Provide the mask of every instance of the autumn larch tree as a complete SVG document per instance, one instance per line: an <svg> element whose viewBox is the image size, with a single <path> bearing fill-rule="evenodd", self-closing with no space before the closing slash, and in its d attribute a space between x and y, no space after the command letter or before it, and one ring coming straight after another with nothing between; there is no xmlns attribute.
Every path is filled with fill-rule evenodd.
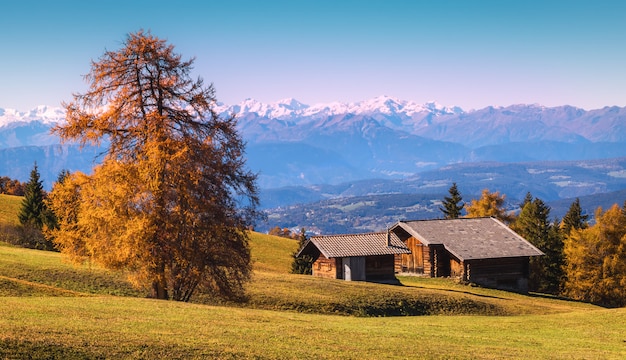
<svg viewBox="0 0 626 360"><path fill-rule="evenodd" d="M564 251L567 260L564 268L566 277L565 286L565 295L575 299L596 303L607 306L621 307L626 306L626 213L616 204L605 212L600 207L595 211L595 225L582 229L573 229L565 241Z"/></svg>
<svg viewBox="0 0 626 360"><path fill-rule="evenodd" d="M505 207L505 195L500 195L498 191L492 193L487 189L483 189L480 200L472 199L470 204L466 204L465 209L466 207L467 217L471 218L484 217L494 217L508 224L514 220L514 216L508 213Z"/></svg>
<svg viewBox="0 0 626 360"><path fill-rule="evenodd" d="M443 207L438 208L444 213L444 219L455 219L461 216L464 205L462 197L458 190L456 182L454 182L448 191L450 196L446 196L442 202Z"/></svg>
<svg viewBox="0 0 626 360"><path fill-rule="evenodd" d="M92 176L79 173L71 174L60 186L53 188L52 202L57 209L64 206L64 199L78 208L60 210L60 227L52 234L61 251L78 260L89 259L110 268L123 269L132 274L136 283L148 285L154 298L188 301L197 288L201 288L220 296L238 298L244 294L244 284L249 278L251 269L247 230L258 214L258 199L255 174L247 170L244 157L245 145L237 131L235 116L221 117L214 110L216 100L213 85L205 86L201 78L191 79L193 59L184 61L171 45L147 32L141 31L129 34L120 50L105 52L101 58L93 62L86 79L89 84L88 92L75 94L72 102L65 104L67 122L52 129L64 140L97 145L106 143L108 147L101 164L94 168Z"/></svg>

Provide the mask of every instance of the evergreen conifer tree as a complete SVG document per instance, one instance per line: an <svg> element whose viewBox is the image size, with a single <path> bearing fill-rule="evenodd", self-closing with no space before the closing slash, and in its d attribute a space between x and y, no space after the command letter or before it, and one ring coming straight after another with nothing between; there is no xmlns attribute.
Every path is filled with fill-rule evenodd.
<svg viewBox="0 0 626 360"><path fill-rule="evenodd" d="M562 226L563 232L567 237L574 228L578 230L588 228L587 220L589 215L583 214L579 199L578 197L571 205L568 211L564 217L562 222Z"/></svg>
<svg viewBox="0 0 626 360"><path fill-rule="evenodd" d="M298 237L299 245L297 250L293 254L292 270L290 271L294 274L304 274L308 275L312 274L312 267L313 259L310 255L306 255L296 256L299 251L303 248L307 240L306 232L303 227Z"/></svg>
<svg viewBox="0 0 626 360"><path fill-rule="evenodd" d="M55 250L54 243L44 237L42 230L46 227L53 227L56 223L56 219L53 213L47 206L45 200L46 196L36 162L30 174L29 180L24 187L24 196L18 217L22 226L21 231L21 238L20 242L22 246L46 250Z"/></svg>
<svg viewBox="0 0 626 360"><path fill-rule="evenodd" d="M22 225L31 225L40 229L43 227L43 217L46 207L44 202L45 194L37 165L35 162L33 169L31 171L29 180L26 184L25 188L24 197L20 211L18 215L19 220Z"/></svg>
<svg viewBox="0 0 626 360"><path fill-rule="evenodd" d="M520 205L520 209L523 209L525 205L532 202L533 201L533 197L531 193L529 192L528 191L523 201Z"/></svg>
<svg viewBox="0 0 626 360"><path fill-rule="evenodd" d="M536 198L530 202L527 202L512 228L535 246L545 253L545 256L531 258L530 263L530 269L529 290L534 291L556 294L559 292L563 278L563 273L562 268L564 260L563 253L563 238L558 226L558 222L550 223L549 218L551 208L540 199Z"/></svg>
<svg viewBox="0 0 626 360"><path fill-rule="evenodd" d="M450 196L446 196L442 202L443 207L440 207L440 209L443 213L445 219L454 219L459 218L464 207L464 202L463 204L462 197L458 190L456 182L454 182L448 191Z"/></svg>

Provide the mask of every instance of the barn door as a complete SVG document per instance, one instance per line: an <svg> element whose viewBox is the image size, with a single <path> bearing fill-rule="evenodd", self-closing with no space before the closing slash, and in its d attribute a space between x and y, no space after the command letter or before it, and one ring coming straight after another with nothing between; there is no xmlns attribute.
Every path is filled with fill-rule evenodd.
<svg viewBox="0 0 626 360"><path fill-rule="evenodd" d="M424 246L416 239L414 237L410 237L406 242L407 247L411 250L411 254L402 254L401 257L402 265L402 272L415 273L423 273L424 269L424 259L423 250Z"/></svg>
<svg viewBox="0 0 626 360"><path fill-rule="evenodd" d="M342 259L343 279L347 281L366 281L365 264L365 257L347 257Z"/></svg>
<svg viewBox="0 0 626 360"><path fill-rule="evenodd" d="M352 281L350 263L350 259L351 258L347 257L342 259L343 279L347 281Z"/></svg>

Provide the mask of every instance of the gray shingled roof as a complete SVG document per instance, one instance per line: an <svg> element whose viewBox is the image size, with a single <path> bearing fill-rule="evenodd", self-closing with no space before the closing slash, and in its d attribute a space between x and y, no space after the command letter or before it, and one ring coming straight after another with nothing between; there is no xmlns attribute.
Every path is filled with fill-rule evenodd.
<svg viewBox="0 0 626 360"><path fill-rule="evenodd" d="M310 238L298 255L302 253L308 253L313 249L310 247L314 246L327 258L333 258L365 256L400 254L410 253L410 251L402 241L394 234L390 232L390 246L387 245L387 232L381 232L379 233L353 234L338 235L316 236Z"/></svg>
<svg viewBox="0 0 626 360"><path fill-rule="evenodd" d="M544 255L541 251L495 218L462 218L447 220L434 220L400 221L394 227L400 227L426 245L435 244L443 244L446 249L460 260L536 256Z"/></svg>

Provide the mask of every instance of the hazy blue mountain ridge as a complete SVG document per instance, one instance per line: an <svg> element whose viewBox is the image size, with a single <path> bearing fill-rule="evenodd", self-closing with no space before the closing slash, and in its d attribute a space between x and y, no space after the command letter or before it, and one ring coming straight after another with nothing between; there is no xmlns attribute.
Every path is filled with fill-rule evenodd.
<svg viewBox="0 0 626 360"><path fill-rule="evenodd" d="M530 189L549 199L586 195L624 188L623 176L608 176L597 169L588 174L584 168L566 166L568 173L551 174L562 178L544 178L528 172L528 166L515 164L606 159L626 157L626 108L614 107L586 110L570 106L548 107L537 105L516 105L465 111L457 107L447 107L433 102L422 104L383 96L353 103L334 103L309 106L291 98L268 104L249 99L235 106L218 105L217 110L224 115L236 113L240 130L247 143L247 157L250 168L259 173L259 183L268 207L318 199L386 193L443 191L454 181L474 191L484 188L493 188L516 197ZM48 131L55 124L64 121L62 109L41 106L28 112L0 108L0 174L26 181L34 161L38 164L47 187L63 168L88 172L98 160L94 159L99 150L87 147L82 153L73 145L57 145L59 140ZM319 192L311 189L330 189L334 187L345 188L343 192ZM615 168L612 174L621 174L622 169Z"/></svg>

